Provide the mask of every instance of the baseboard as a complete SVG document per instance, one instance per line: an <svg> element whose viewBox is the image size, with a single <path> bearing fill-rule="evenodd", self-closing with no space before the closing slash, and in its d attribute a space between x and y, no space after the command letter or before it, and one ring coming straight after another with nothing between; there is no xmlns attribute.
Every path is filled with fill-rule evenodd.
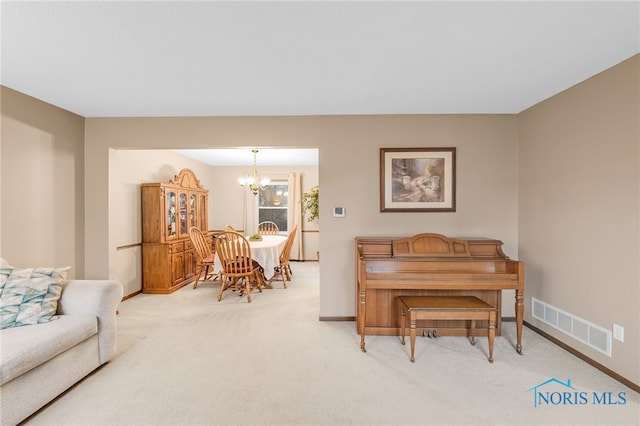
<svg viewBox="0 0 640 426"><path fill-rule="evenodd" d="M320 316L318 321L355 321L357 317L353 316L335 316L337 317L329 316ZM502 317L502 321L505 322L515 322L515 317Z"/></svg>
<svg viewBox="0 0 640 426"><path fill-rule="evenodd" d="M142 294L142 290L140 290L125 296L122 299L122 301L124 301L137 295Z"/></svg>
<svg viewBox="0 0 640 426"><path fill-rule="evenodd" d="M318 321L355 321L355 316L334 317L332 316L320 316Z"/></svg>
<svg viewBox="0 0 640 426"><path fill-rule="evenodd" d="M547 339L558 346L606 374L637 392L640 392L640 385L636 384L592 359L586 355L571 347L563 342L540 329L525 321L524 320L524 325L533 331Z"/></svg>

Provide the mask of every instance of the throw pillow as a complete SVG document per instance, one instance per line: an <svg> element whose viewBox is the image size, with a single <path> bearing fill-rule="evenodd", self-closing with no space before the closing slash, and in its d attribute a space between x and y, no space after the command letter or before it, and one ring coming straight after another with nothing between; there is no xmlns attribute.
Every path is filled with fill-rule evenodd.
<svg viewBox="0 0 640 426"><path fill-rule="evenodd" d="M47 276L55 278L61 278L62 280L66 279L67 272L71 270L71 266L67 266L62 268L33 268L33 274L39 276Z"/></svg>
<svg viewBox="0 0 640 426"><path fill-rule="evenodd" d="M64 268L27 268L23 269L13 268L0 268L0 329L12 327L43 323L51 320L56 313L58 301L61 295L63 281L70 267Z"/></svg>

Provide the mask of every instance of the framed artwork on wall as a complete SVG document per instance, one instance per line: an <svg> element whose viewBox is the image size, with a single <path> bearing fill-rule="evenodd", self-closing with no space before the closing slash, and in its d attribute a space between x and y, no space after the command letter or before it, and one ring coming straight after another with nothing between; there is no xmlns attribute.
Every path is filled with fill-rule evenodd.
<svg viewBox="0 0 640 426"><path fill-rule="evenodd" d="M380 148L380 212L456 212L455 196L456 158L456 148Z"/></svg>

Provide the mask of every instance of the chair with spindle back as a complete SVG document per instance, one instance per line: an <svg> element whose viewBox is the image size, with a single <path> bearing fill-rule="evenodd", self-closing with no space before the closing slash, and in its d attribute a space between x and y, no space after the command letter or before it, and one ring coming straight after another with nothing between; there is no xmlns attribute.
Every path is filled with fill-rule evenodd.
<svg viewBox="0 0 640 426"><path fill-rule="evenodd" d="M218 234L215 240L215 250L221 262L222 269L221 273L222 277L218 300L221 301L225 290L231 289L240 291L240 297L246 292L248 303L251 303L251 293L256 287L261 293L264 283L263 274L264 270L257 262L252 259L249 242L242 234L235 232L226 231Z"/></svg>
<svg viewBox="0 0 640 426"><path fill-rule="evenodd" d="M271 221L264 221L258 224L257 233L263 235L278 235L280 231L279 232L279 228L276 223L275 223Z"/></svg>
<svg viewBox="0 0 640 426"><path fill-rule="evenodd" d="M199 282L203 272L205 273L201 282L208 281L213 282L218 278L218 274L215 274L214 269L214 263L215 255L211 243L208 242L205 235L199 228L194 226L189 229L189 237L197 257L196 276L193 288L197 288Z"/></svg>
<svg viewBox="0 0 640 426"><path fill-rule="evenodd" d="M275 272L276 276L280 276L282 279L283 285L285 289L287 288L286 281L291 281L292 271L290 265L290 254L292 246L296 236L297 228L297 224L289 234L279 256L279 265L275 268ZM275 275L273 279L271 280L275 279Z"/></svg>

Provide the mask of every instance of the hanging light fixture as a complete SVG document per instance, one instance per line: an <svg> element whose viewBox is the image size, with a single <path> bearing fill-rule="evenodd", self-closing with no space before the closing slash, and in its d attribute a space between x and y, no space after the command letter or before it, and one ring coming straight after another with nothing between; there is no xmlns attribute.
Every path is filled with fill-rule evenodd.
<svg viewBox="0 0 640 426"><path fill-rule="evenodd" d="M239 182L242 187L248 187L254 195L257 195L260 189L269 184L269 178L259 178L256 163L256 156L258 152L258 149L253 149L252 152L254 157L253 168L253 175L249 176L246 172L243 177L239 179Z"/></svg>

